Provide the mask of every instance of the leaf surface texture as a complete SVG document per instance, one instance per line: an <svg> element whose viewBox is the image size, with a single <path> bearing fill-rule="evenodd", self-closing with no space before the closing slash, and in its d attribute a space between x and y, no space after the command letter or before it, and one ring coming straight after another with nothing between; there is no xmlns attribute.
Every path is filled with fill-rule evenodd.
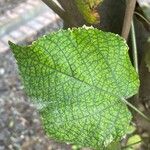
<svg viewBox="0 0 150 150"><path fill-rule="evenodd" d="M117 35L111 33L107 33L93 28L81 27L83 28L75 28L66 30L62 30L52 34L50 34L39 39L30 46L20 46L10 43L11 48L17 61L21 76L27 93L33 102L37 105L42 119L43 126L47 134L55 139L68 142L87 147L91 147L97 149L107 147L111 142L120 140L127 130L131 119L131 115L126 105L122 102L121 98L127 98L137 93L139 84L138 77L130 61L128 54L128 48L123 39Z"/></svg>

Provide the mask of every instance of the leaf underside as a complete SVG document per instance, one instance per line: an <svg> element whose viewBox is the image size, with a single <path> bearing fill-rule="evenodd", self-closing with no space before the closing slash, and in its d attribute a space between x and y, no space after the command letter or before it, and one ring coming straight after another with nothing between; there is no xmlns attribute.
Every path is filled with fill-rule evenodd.
<svg viewBox="0 0 150 150"><path fill-rule="evenodd" d="M131 64L128 54L128 48L123 39L117 35L111 33L107 33L93 28L81 27L83 28L76 28L65 30L61 30L55 33L43 37L34 42L29 46L19 46L10 42L10 46L15 56L26 91L32 101L36 104L41 116L44 129L49 136L60 141L72 143L86 147L91 147L97 149L103 149L108 146L111 142L120 140L125 134L131 120L131 115L125 104L120 100L123 98L127 98L137 93L139 83L137 74Z"/></svg>

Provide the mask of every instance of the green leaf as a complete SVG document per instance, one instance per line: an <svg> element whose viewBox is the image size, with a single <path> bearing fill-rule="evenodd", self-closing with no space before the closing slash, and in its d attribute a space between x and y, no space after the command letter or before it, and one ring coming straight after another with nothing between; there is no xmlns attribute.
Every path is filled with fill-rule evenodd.
<svg viewBox="0 0 150 150"><path fill-rule="evenodd" d="M90 24L98 24L100 21L100 17L98 11L97 13L97 9L98 5L99 5L101 4L103 0L75 0L77 6L80 12L83 16L86 21Z"/></svg>
<svg viewBox="0 0 150 150"><path fill-rule="evenodd" d="M142 140L140 136L141 135L136 134L136 135L131 136L128 140L126 147L128 148L130 148L128 147L133 148L133 150L139 147L139 146L142 142Z"/></svg>
<svg viewBox="0 0 150 150"><path fill-rule="evenodd" d="M11 48L17 61L21 76L25 86L26 91L33 102L36 104L41 116L44 129L49 136L60 141L63 141L86 147L91 147L97 149L103 149L113 142L118 141L125 135L128 130L129 124L131 120L131 115L125 104L122 100L131 96L138 91L139 82L137 74L131 64L128 54L128 48L124 40L117 35L101 31L97 29L86 27L76 28L65 30L61 30L55 33L43 37L38 40L29 46L20 46L10 43Z"/></svg>

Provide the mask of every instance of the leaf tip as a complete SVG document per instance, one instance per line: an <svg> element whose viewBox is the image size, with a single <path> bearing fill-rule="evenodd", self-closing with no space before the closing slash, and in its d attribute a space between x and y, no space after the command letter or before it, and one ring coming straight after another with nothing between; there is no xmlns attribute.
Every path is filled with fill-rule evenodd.
<svg viewBox="0 0 150 150"><path fill-rule="evenodd" d="M14 42L8 41L8 43L11 49L13 50L15 48L13 47L17 45L13 43Z"/></svg>
<svg viewBox="0 0 150 150"><path fill-rule="evenodd" d="M8 41L9 46L12 46L14 43L10 41Z"/></svg>

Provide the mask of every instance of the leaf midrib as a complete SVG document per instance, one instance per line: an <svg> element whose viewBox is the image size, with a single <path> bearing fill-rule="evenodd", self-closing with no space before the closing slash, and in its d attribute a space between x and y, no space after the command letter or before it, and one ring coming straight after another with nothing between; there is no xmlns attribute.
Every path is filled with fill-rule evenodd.
<svg viewBox="0 0 150 150"><path fill-rule="evenodd" d="M53 70L59 73L74 79L74 80L78 80L77 81L85 84L89 86L94 88L95 90L95 88L99 90L100 91L102 91L110 94L111 95L112 95L120 99L122 98L120 96L105 90L102 88L98 87L94 85L92 85L85 81L81 80L80 79L75 77L76 76L72 76L66 73L56 69L52 67L47 65L48 64L42 64L44 63L40 62L40 65L42 65L42 67L45 67ZM24 68L29 67L35 67L33 66L29 66L31 65L24 66L22 63L22 66L26 67ZM31 62L34 61L33 59Z"/></svg>

